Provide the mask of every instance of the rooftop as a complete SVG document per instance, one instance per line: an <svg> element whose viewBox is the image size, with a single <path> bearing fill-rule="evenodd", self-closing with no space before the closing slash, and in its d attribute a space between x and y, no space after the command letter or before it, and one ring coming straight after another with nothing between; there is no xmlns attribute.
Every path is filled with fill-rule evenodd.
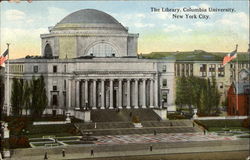
<svg viewBox="0 0 250 160"><path fill-rule="evenodd" d="M149 54L143 54L144 59L145 58L152 59L164 59L175 58L177 62L178 61L222 61L224 56L228 54L229 53L221 52L208 52L201 50L193 50L195 51L191 51L179 52L180 51L174 52L152 52ZM239 52L237 57L239 61L245 62L249 61L249 54L241 52L240 54ZM235 59L232 61L236 61Z"/></svg>

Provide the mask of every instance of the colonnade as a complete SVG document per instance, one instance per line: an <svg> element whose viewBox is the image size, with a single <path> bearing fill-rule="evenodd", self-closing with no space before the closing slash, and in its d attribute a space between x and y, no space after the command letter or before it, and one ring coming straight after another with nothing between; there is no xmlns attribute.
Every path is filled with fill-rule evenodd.
<svg viewBox="0 0 250 160"><path fill-rule="evenodd" d="M157 83L154 79L148 78L143 78L119 79L112 78L108 79L81 79L69 80L68 108L72 106L72 101L75 101L73 106L77 109L81 108L96 109L102 109L109 108L107 109L122 108L151 108L158 106L158 93L158 88ZM72 89L76 89L75 90L74 98L71 98ZM71 87L73 83L75 87Z"/></svg>

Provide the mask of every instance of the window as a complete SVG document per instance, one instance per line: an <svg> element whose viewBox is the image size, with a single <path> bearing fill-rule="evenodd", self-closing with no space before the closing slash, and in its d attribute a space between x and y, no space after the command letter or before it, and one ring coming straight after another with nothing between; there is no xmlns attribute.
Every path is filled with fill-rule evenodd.
<svg viewBox="0 0 250 160"><path fill-rule="evenodd" d="M64 80L64 90L66 90L66 80Z"/></svg>
<svg viewBox="0 0 250 160"><path fill-rule="evenodd" d="M209 76L216 76L216 65L214 64L210 64L209 67Z"/></svg>
<svg viewBox="0 0 250 160"><path fill-rule="evenodd" d="M57 66L53 66L53 73L57 73Z"/></svg>
<svg viewBox="0 0 250 160"><path fill-rule="evenodd" d="M67 68L65 64L64 66L64 72L68 71L67 70Z"/></svg>
<svg viewBox="0 0 250 160"><path fill-rule="evenodd" d="M57 86L53 86L53 91L57 91Z"/></svg>
<svg viewBox="0 0 250 160"><path fill-rule="evenodd" d="M222 89L223 89L223 83L221 81L219 84L219 88Z"/></svg>
<svg viewBox="0 0 250 160"><path fill-rule="evenodd" d="M162 98L164 102L167 102L168 100L168 96L167 92L163 92L162 94Z"/></svg>
<svg viewBox="0 0 250 160"><path fill-rule="evenodd" d="M33 71L34 73L38 73L38 66L33 66Z"/></svg>
<svg viewBox="0 0 250 160"><path fill-rule="evenodd" d="M58 104L58 102L57 95L53 95L52 98L52 105L53 105L57 106Z"/></svg>
<svg viewBox="0 0 250 160"><path fill-rule="evenodd" d="M163 87L167 87L167 79L163 79Z"/></svg>
<svg viewBox="0 0 250 160"><path fill-rule="evenodd" d="M66 93L64 91L63 96L64 102L64 106L66 106Z"/></svg>
<svg viewBox="0 0 250 160"><path fill-rule="evenodd" d="M207 75L207 70L206 72L207 68L207 65L205 64L201 64L200 67L200 76L202 77L206 77Z"/></svg>
<svg viewBox="0 0 250 160"><path fill-rule="evenodd" d="M218 67L218 77L224 77L225 75L225 73L224 68L222 64L221 63Z"/></svg>
<svg viewBox="0 0 250 160"><path fill-rule="evenodd" d="M163 65L162 72L166 72L166 65Z"/></svg>
<svg viewBox="0 0 250 160"><path fill-rule="evenodd" d="M87 54L88 55L92 55L98 57L115 57L116 53L115 49L109 44L104 42L100 42L102 43L99 43L90 48Z"/></svg>

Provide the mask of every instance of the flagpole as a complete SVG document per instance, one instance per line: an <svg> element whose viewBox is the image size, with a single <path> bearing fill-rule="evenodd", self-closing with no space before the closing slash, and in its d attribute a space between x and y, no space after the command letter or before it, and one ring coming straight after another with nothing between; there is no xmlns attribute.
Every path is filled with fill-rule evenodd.
<svg viewBox="0 0 250 160"><path fill-rule="evenodd" d="M238 62L238 55L236 58L236 81L237 85L236 92L236 103L237 115L239 114L238 111L239 113L238 108L238 99L239 87L239 83L238 70L239 67ZM238 46L237 44L236 47ZM237 51L237 48L236 49Z"/></svg>
<svg viewBox="0 0 250 160"><path fill-rule="evenodd" d="M10 114L10 94L9 87L10 89L10 84L9 80L10 82L9 71L9 54L10 56L9 47L10 43L7 43L8 54L7 57L8 55L7 67L8 65L7 70L7 116L11 115Z"/></svg>

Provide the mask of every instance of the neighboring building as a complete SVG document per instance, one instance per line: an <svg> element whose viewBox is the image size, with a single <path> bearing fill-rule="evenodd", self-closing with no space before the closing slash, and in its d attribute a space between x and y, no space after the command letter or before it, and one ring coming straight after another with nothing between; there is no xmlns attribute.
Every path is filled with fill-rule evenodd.
<svg viewBox="0 0 250 160"><path fill-rule="evenodd" d="M42 57L36 57L28 56L24 58L10 61L10 85L14 77L26 80L31 80L33 75L37 77L42 74L45 78L48 101L48 106L45 111L46 114L65 114L66 111L74 115L74 110L78 110L81 108L100 109L129 108L157 108L163 106L168 107L168 111L175 111L174 98L175 91L174 60L157 60L141 59L137 57L137 42L138 34L130 34L126 28L111 16L101 11L89 9L85 9L73 13L67 16L53 27L49 27L49 34L41 34L42 44Z"/></svg>
<svg viewBox="0 0 250 160"><path fill-rule="evenodd" d="M250 84L249 82L250 78L250 74L249 70L243 69L239 72L239 82L237 83L233 82L228 91L228 105L227 109L228 115L249 115L250 97Z"/></svg>
<svg viewBox="0 0 250 160"><path fill-rule="evenodd" d="M171 57L176 59L175 66L174 71L175 69L175 77L186 76L195 76L205 78L210 78L215 77L217 84L221 97L221 102L224 102L226 99L228 90L231 86L232 82L236 80L236 71L244 68L248 70L250 66L249 63L249 54L245 53L238 53L238 62L234 60L224 66L222 64L223 57L227 53L211 53L200 50L194 50L196 51L184 52L154 52L148 55L143 55L146 57L152 59L156 58L159 59L166 59L167 57ZM238 69L236 67L238 63Z"/></svg>

